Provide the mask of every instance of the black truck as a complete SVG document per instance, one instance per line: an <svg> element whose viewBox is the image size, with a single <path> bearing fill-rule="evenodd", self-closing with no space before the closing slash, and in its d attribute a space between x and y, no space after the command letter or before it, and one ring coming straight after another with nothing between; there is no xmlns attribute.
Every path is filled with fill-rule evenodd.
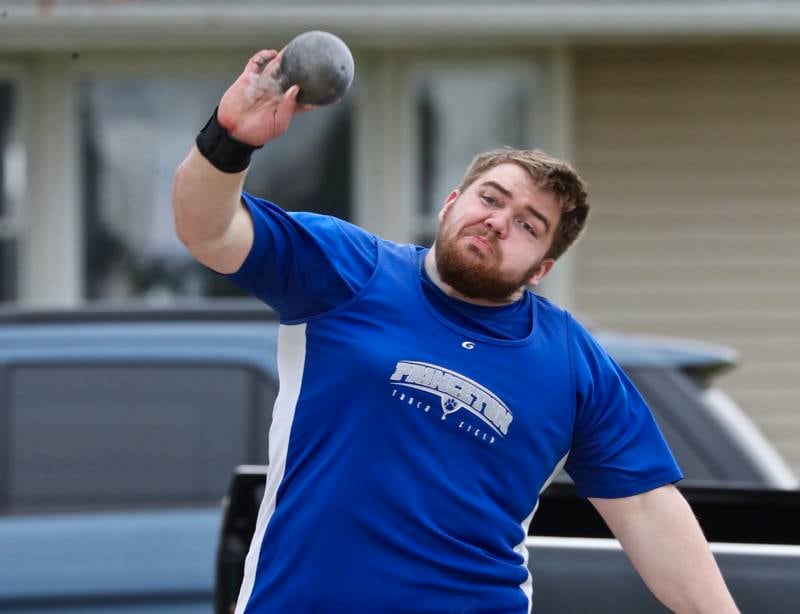
<svg viewBox="0 0 800 614"><path fill-rule="evenodd" d="M533 611L539 614L584 612L595 614L643 614L669 611L652 596L591 504L578 496L573 485L563 479L554 482L544 491L527 539L528 566L533 578ZM742 613L797 614L800 605L800 492L753 487L713 486L686 483L679 486L699 520L729 587ZM216 587L216 614L232 613L242 578L244 559L255 528L258 508L264 488L266 472L264 466L241 466L235 471L227 498L217 560Z"/></svg>

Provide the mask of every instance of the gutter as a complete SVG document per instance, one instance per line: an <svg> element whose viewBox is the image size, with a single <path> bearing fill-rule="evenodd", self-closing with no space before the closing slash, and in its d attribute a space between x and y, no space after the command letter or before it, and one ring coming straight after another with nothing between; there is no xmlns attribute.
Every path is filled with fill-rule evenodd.
<svg viewBox="0 0 800 614"><path fill-rule="evenodd" d="M49 2L18 2L0 5L0 49L56 49L66 47L206 47L229 48L264 44L266 40L290 37L304 29L331 29L353 44L384 47L423 42L441 44L454 40L472 44L484 42L586 42L593 39L660 38L761 37L788 37L800 33L800 3L780 1L658 1L650 2L574 1L510 1L491 3L472 1L343 2L297 1L260 2L241 0L224 3L182 2L157 3L144 1L104 2L53 0Z"/></svg>

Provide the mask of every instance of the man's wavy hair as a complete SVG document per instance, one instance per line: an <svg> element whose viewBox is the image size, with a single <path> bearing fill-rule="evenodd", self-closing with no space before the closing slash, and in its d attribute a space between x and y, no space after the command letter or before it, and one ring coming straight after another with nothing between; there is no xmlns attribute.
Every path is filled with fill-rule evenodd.
<svg viewBox="0 0 800 614"><path fill-rule="evenodd" d="M561 208L560 220L555 232L552 244L545 257L556 260L577 240L587 221L590 207L584 182L569 164L539 150L524 150L509 148L502 148L481 153L474 158L467 169L459 189L461 194L478 178L492 168L505 163L514 163L527 172L538 189L554 195Z"/></svg>

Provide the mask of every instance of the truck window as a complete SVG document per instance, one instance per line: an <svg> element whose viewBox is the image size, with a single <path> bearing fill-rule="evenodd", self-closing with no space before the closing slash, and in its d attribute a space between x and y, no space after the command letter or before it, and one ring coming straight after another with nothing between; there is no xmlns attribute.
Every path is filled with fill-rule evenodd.
<svg viewBox="0 0 800 614"><path fill-rule="evenodd" d="M274 399L276 389L254 370L238 366L113 365L19 366L8 371L7 416L9 448L6 453L6 503L9 511L37 511L147 507L181 504L196 505L216 505L226 491L232 467L240 463L266 462L265 429Z"/></svg>
<svg viewBox="0 0 800 614"><path fill-rule="evenodd" d="M763 478L755 470L747 450L741 449L719 425L709 409L701 387L684 373L674 369L654 367L625 369L649 404L686 478L706 482L719 483L758 484L763 482Z"/></svg>

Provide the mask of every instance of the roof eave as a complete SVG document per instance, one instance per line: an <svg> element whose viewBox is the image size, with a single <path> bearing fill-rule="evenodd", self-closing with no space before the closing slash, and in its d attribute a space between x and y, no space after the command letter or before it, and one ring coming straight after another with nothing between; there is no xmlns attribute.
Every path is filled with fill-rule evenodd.
<svg viewBox="0 0 800 614"><path fill-rule="evenodd" d="M670 2L593 4L584 2L563 2L557 5L532 3L460 4L456 9L451 3L433 2L425 5L390 3L271 3L247 4L232 2L219 6L170 4L91 4L79 10L58 4L46 12L35 4L4 10L0 22L0 48L20 50L101 47L226 47L259 46L276 39L284 39L306 29L334 30L352 44L378 46L465 39L475 42L505 40L566 41L652 37L662 38L771 37L787 37L800 34L800 3L772 2Z"/></svg>

